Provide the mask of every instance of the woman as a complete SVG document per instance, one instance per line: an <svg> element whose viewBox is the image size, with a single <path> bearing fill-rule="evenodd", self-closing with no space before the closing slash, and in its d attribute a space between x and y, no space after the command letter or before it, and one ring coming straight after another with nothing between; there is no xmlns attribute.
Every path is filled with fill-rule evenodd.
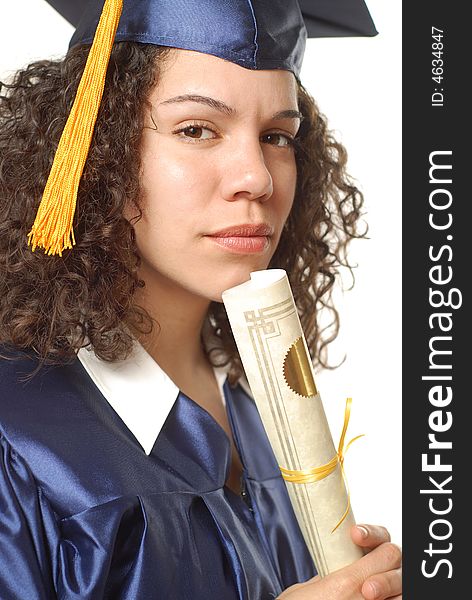
<svg viewBox="0 0 472 600"><path fill-rule="evenodd" d="M0 425L3 452L0 596L8 598L207 598L317 598L400 598L399 552L381 527L354 528L353 541L372 551L354 564L319 581L289 504L285 488L250 396L241 380L241 366L220 299L222 291L247 279L251 271L272 266L287 269L312 353L322 361L324 346L314 309L329 303L329 290L349 239L356 236L362 197L345 176L345 151L329 135L315 105L289 68L252 70L208 52L123 41L114 44L94 136L79 189L75 247L58 257L29 250L25 243L88 53L88 46L73 47L63 61L37 63L20 72L1 98L0 113L1 258L5 276L1 283L2 397Z"/></svg>

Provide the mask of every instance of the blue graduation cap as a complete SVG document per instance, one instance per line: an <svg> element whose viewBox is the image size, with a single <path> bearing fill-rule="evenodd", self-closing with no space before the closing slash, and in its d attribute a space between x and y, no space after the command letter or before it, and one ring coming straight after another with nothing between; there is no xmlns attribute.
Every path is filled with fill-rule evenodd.
<svg viewBox="0 0 472 600"><path fill-rule="evenodd" d="M377 32L364 0L249 0L227 2L219 0L124 0L122 13L115 40L135 41L202 51L209 54L213 54L249 68L261 69L274 68L287 68L299 74L306 36L319 37L375 36ZM104 0L47 0L53 7L77 29L71 40L71 46L92 41L104 2Z"/></svg>
<svg viewBox="0 0 472 600"><path fill-rule="evenodd" d="M314 37L357 35L374 35L376 31L363 0L251 0L124 0L122 13L115 37L115 41L134 41L197 51L213 55L251 69L273 69L278 68L290 70L299 76L307 34ZM77 23L70 46L92 42L104 2L95 0L89 3ZM61 5L71 3L60 0Z"/></svg>
<svg viewBox="0 0 472 600"><path fill-rule="evenodd" d="M75 242L72 229L78 187L88 153L104 87L108 61L114 41L131 41L196 51L213 55L250 69L287 69L299 76L307 37L357 36L374 36L377 32L363 0L88 0L47 0L77 28L69 46L92 44L74 104L60 140L56 154L36 218L27 240L32 248L41 247L49 254L61 254L65 248L71 249Z"/></svg>

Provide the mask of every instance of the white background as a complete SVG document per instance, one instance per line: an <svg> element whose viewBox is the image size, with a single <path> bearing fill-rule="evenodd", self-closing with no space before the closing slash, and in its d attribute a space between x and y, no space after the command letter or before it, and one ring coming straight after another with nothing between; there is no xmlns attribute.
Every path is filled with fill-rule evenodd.
<svg viewBox="0 0 472 600"><path fill-rule="evenodd" d="M355 271L356 285L352 291L338 294L337 301L341 314L341 333L331 352L332 362L348 355L339 369L318 373L317 380L336 444L341 430L346 396L353 396L353 406L348 438L365 433L350 449L345 463L354 511L358 522L380 523L388 527L394 540L401 545L401 189L401 22L400 3L368 0L368 5L379 33L378 37L309 40L302 75L302 82L317 100L331 127L349 151L349 172L354 176L365 195L366 218L370 226L369 240L355 242L350 249L350 259L360 265ZM44 0L18 0L14 2L3 2L0 11L0 78L31 60L63 56L73 29Z"/></svg>

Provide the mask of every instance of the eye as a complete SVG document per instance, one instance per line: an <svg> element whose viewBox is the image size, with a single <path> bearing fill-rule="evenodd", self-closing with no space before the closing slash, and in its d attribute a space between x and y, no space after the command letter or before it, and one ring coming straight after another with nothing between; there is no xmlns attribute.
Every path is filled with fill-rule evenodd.
<svg viewBox="0 0 472 600"><path fill-rule="evenodd" d="M288 147L292 146L294 141L293 138L288 135L276 132L266 134L261 137L261 141L265 143L279 147Z"/></svg>
<svg viewBox="0 0 472 600"><path fill-rule="evenodd" d="M204 125L196 123L193 123L177 130L172 133L176 134L179 137L184 139L184 141L200 141L212 139L216 139L216 132Z"/></svg>

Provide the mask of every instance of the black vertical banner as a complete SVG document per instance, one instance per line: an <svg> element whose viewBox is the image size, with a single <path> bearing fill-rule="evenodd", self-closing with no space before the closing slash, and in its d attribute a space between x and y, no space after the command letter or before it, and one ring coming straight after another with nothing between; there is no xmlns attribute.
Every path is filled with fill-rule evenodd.
<svg viewBox="0 0 472 600"><path fill-rule="evenodd" d="M470 117L472 106L469 98L471 46L470 25L465 13L466 3L430 1L403 4L403 318L403 414L404 448L403 452L404 494L403 512L404 598L417 600L472 597L469 572L471 520L463 508L472 506L472 498L468 489L472 434L467 422L470 402L470 386L466 386L466 376L472 377L472 352L469 339L472 331L467 281L470 272L472 238L471 219L472 191L466 180L472 173L469 163L471 139Z"/></svg>

